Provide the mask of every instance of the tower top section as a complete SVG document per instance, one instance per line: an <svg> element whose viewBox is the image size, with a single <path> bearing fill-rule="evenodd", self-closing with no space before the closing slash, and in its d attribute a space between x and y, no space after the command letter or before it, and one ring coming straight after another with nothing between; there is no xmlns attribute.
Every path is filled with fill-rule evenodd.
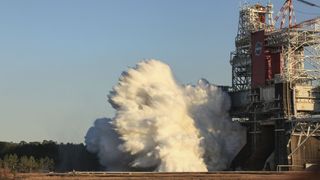
<svg viewBox="0 0 320 180"><path fill-rule="evenodd" d="M240 7L239 16L239 22L237 39L241 39L244 37L250 36L251 33L257 31L261 30L270 31L274 29L273 22L273 4L269 3L266 7L258 3L252 5L245 3Z"/></svg>

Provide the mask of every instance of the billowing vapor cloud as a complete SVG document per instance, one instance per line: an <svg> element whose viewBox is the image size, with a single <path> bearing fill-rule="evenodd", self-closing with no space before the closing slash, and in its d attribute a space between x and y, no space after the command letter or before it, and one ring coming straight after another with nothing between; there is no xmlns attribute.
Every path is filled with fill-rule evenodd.
<svg viewBox="0 0 320 180"><path fill-rule="evenodd" d="M223 170L227 168L232 160L245 143L245 129L238 124L232 121L228 115L228 111L230 107L230 99L227 93L203 79L195 86L190 85L184 86L177 84L168 65L156 60L138 62L136 67L130 69L122 74L118 83L111 92L109 96L109 101L116 110L116 116L112 119L97 119L94 126L89 129L86 136L87 149L98 154L101 164L106 166L108 170L128 170L132 168L152 169L158 171L170 172L203 171Z"/></svg>
<svg viewBox="0 0 320 180"><path fill-rule="evenodd" d="M237 154L246 143L246 133L245 129L235 122L232 122L228 114L228 110L230 109L231 103L230 99L227 93L217 86L210 84L204 79L200 79L196 87L191 85L185 86L185 96L188 106L188 111L193 119L203 138L202 148L206 151L204 156L205 162L209 171L222 170L227 169L231 162Z"/></svg>
<svg viewBox="0 0 320 180"><path fill-rule="evenodd" d="M94 126L89 129L86 135L85 140L86 145L88 151L98 154L100 163L101 164L111 171L125 171L130 169L128 164L131 160L129 155L125 153L118 149L119 145L124 142L119 139L119 134L115 130L114 126L111 123L111 119L107 118L100 118L95 121Z"/></svg>

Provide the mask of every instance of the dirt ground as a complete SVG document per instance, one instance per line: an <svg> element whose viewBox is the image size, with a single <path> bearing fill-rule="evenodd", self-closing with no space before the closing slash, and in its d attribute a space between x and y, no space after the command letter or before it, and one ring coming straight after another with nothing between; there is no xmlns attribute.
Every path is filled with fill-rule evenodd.
<svg viewBox="0 0 320 180"><path fill-rule="evenodd" d="M199 173L141 173L134 172L122 173L114 173L100 172L96 173L90 172L70 172L68 173L25 173L27 174L20 173L13 176L9 176L0 178L1 179L15 179L38 180L67 180L87 179L94 180L98 179L113 180L120 180L124 179L135 180L144 180L148 179L156 180L160 179L173 180L200 180L211 179L234 180L251 180L255 179L272 180L278 179L285 180L298 180L302 179L313 180L320 179L320 172L315 173L297 172L221 172Z"/></svg>

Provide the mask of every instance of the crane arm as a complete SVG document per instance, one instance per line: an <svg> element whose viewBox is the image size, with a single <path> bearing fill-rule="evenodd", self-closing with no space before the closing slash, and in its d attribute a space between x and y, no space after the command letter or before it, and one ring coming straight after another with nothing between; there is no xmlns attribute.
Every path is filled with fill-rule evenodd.
<svg viewBox="0 0 320 180"><path fill-rule="evenodd" d="M316 4L309 2L305 0L296 0L298 1L308 5L320 8L320 6Z"/></svg>

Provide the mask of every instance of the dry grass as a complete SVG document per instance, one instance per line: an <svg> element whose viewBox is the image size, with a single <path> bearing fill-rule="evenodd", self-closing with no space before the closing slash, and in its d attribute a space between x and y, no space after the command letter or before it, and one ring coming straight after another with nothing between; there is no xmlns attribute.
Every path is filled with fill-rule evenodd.
<svg viewBox="0 0 320 180"><path fill-rule="evenodd" d="M13 173L11 173L11 171L7 168L0 168L0 180L13 179L15 178L13 177L15 177Z"/></svg>
<svg viewBox="0 0 320 180"><path fill-rule="evenodd" d="M73 180L78 179L87 179L94 180L98 179L115 180L129 179L132 180L146 180L152 179L156 180L160 179L173 180L200 180L211 179L234 180L254 180L252 179L274 180L278 179L285 180L297 180L304 179L313 180L319 179L320 173L313 173L313 174L301 172L284 172L280 173L274 172L226 172L204 173L95 173L85 172L81 173L77 172L73 173L33 173L19 174L15 177L18 179L37 180L64 180L69 179Z"/></svg>

